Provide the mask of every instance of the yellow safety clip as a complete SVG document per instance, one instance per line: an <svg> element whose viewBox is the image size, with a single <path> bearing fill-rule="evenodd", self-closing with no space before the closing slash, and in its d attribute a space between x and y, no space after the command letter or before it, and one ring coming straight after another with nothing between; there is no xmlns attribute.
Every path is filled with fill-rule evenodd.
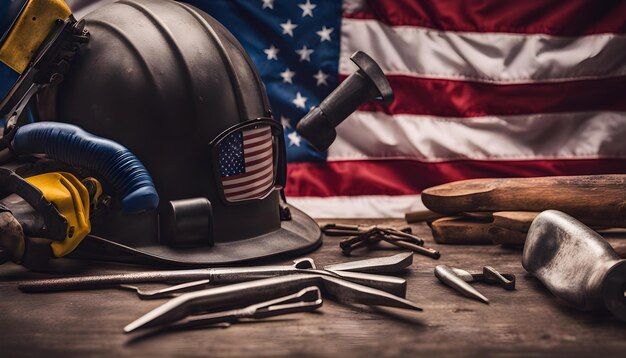
<svg viewBox="0 0 626 358"><path fill-rule="evenodd" d="M56 21L68 19L72 13L66 3L62 0L30 0L14 23L4 42L0 48L0 60L18 73L22 74L27 67L36 52L53 28Z"/></svg>
<svg viewBox="0 0 626 358"><path fill-rule="evenodd" d="M66 219L68 227L65 240L61 242L55 241L51 243L52 251L56 257L62 257L72 252L91 230L90 219L90 198L88 190L82 182L71 173L61 172L54 172L38 175L24 179L40 190L46 199L53 204L62 216Z"/></svg>

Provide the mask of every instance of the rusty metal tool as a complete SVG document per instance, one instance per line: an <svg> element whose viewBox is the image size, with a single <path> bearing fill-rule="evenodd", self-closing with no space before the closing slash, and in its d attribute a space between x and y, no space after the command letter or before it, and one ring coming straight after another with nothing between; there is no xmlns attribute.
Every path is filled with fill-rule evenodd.
<svg viewBox="0 0 626 358"><path fill-rule="evenodd" d="M325 235L330 236L348 236L364 234L371 231L377 226L375 225L354 225L346 224L328 223L320 228Z"/></svg>
<svg viewBox="0 0 626 358"><path fill-rule="evenodd" d="M396 227L377 225L354 225L330 223L321 227L321 229L327 236L356 236L369 235L384 234L393 235L404 238L419 245L423 245L424 241L420 238L412 234L412 229L409 227L396 228Z"/></svg>
<svg viewBox="0 0 626 358"><path fill-rule="evenodd" d="M340 241L339 245L344 255L349 256L354 249L365 247L370 247L382 241L436 259L440 258L440 254L437 250L423 247L424 241L420 238L412 234L411 229L407 227L399 229L393 227L376 225L368 226L337 224L330 223L321 228L326 235L333 236L350 236Z"/></svg>
<svg viewBox="0 0 626 358"><path fill-rule="evenodd" d="M356 249L364 247L372 247L382 241L401 248L411 250L412 252L427 256L438 260L441 256L438 250L421 246L421 243L406 237L399 237L395 235L378 232L369 235L365 235L357 237L351 237L340 241L339 245L341 248L344 255L348 256Z"/></svg>
<svg viewBox="0 0 626 358"><path fill-rule="evenodd" d="M118 274L59 278L26 281L19 284L19 289L25 292L42 292L93 289L140 283L161 282L189 282L208 279L212 284L220 284L235 283L295 273L312 273L341 278L373 287L401 296L405 296L406 288L406 280L397 277L358 272L351 272L347 270L323 270L317 269L313 260L309 258L303 258L294 261L294 265L256 266L244 267L154 271ZM354 269L366 270L370 272L385 272L389 267L407 260L401 257L392 258L375 262L371 261L366 266L353 261ZM168 290L169 294L177 291ZM184 285L181 289L185 289Z"/></svg>
<svg viewBox="0 0 626 358"><path fill-rule="evenodd" d="M450 267L446 265L436 265L434 272L435 276L443 283L451 287L460 293L467 297L478 300L489 305L489 301L484 295L474 288L461 277Z"/></svg>
<svg viewBox="0 0 626 358"><path fill-rule="evenodd" d="M554 295L582 310L607 309L620 320L626 321L626 260L620 258L604 238L571 216L555 210L547 210L537 216L530 227L524 248L522 263L525 269L540 280Z"/></svg>
<svg viewBox="0 0 626 358"><path fill-rule="evenodd" d="M147 313L124 328L127 333L140 328L155 326L177 321L193 313L197 313L201 311L214 311L236 306L241 306L260 301L272 299L278 295L289 294L310 286L319 287L325 297L330 297L340 302L395 307L419 311L423 310L412 302L405 299L377 289L330 276L315 274L294 274L285 276L263 279L207 289L184 294L173 299Z"/></svg>
<svg viewBox="0 0 626 358"><path fill-rule="evenodd" d="M470 273L467 271L457 268L452 267L453 272L463 280L468 283L477 282L481 282L489 284L497 285L507 290L515 290L515 286L516 278L514 274L500 274L497 270L490 266L483 266L483 273Z"/></svg>
<svg viewBox="0 0 626 358"><path fill-rule="evenodd" d="M405 238L399 238L395 236L386 234L380 238L384 241L396 246L403 248L408 249L414 252L430 257L434 259L438 259L442 256L439 251L431 248L427 248L410 241Z"/></svg>
<svg viewBox="0 0 626 358"><path fill-rule="evenodd" d="M321 307L323 303L322 297L319 287L311 286L301 290L296 293L272 299L268 301L253 304L246 307L219 312L188 316L177 321L157 326L156 330L160 331L165 330L176 330L203 327L220 323L227 323L231 324L236 323L243 319L260 319L293 313L306 312L311 312ZM133 326L129 325L124 328L124 332L127 333L134 331Z"/></svg>

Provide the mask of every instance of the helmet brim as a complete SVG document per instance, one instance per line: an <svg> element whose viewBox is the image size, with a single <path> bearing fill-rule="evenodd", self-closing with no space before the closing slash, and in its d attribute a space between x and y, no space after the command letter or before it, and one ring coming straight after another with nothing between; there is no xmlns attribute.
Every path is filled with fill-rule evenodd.
<svg viewBox="0 0 626 358"><path fill-rule="evenodd" d="M219 266L243 263L285 255L294 256L310 252L322 244L322 234L316 222L303 212L293 206L289 206L292 216L291 220L281 222L281 228L275 231L243 240L227 242L219 242L210 247L194 248L175 248L164 245L156 244L134 247L127 246L101 237L90 235L84 239L79 250L71 256L85 259L113 261L169 266Z"/></svg>

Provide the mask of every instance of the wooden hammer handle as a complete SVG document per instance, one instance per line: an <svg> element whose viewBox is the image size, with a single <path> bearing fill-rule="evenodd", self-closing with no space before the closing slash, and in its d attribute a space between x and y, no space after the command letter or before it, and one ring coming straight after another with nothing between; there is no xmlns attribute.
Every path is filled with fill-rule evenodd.
<svg viewBox="0 0 626 358"><path fill-rule="evenodd" d="M437 186L424 190L422 194L422 202L432 211L445 214L454 214L462 212L489 211L525 211L538 212L550 209L560 210L590 225L608 227L626 227L626 175L596 175L592 176L545 177L535 178L485 179L466 180Z"/></svg>

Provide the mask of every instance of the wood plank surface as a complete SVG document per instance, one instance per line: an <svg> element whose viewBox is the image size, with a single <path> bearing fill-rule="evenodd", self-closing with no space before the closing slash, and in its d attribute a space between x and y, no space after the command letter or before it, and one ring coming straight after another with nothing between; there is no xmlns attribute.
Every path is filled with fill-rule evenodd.
<svg viewBox="0 0 626 358"><path fill-rule="evenodd" d="M521 251L497 246L465 246L437 245L425 224L412 224L413 230L425 238L427 246L439 249L443 256L438 260L416 255L411 269L403 275L408 281L407 297L420 305L425 311L409 313L396 309L341 305L326 299L320 312L279 317L265 321L233 325L227 328L216 328L170 333L135 339L122 333L123 326L166 300L140 301L131 292L114 289L91 291L39 294L23 294L16 289L17 282L24 279L52 276L30 273L13 264L0 265L0 357L27 356L112 356L161 357L184 356L222 357L329 356L337 357L414 356L482 356L486 355L541 356L622 356L626 350L626 324L602 312L580 312L562 303L548 292L537 280L526 274L521 265ZM504 273L514 273L517 277L517 291L506 291L498 287L476 284L477 288L492 301L487 305L463 297L437 280L433 274L434 266L440 263L478 272L485 265L490 265ZM338 246L339 238L327 237L322 247L309 255L320 265L346 261ZM78 274L111 273L147 270L142 267L112 264L92 264L81 268ZM353 259L396 254L396 250L355 251ZM403 221L368 220L367 223L383 223L403 225ZM345 223L357 223L353 220L341 220ZM278 263L289 263L287 258Z"/></svg>

